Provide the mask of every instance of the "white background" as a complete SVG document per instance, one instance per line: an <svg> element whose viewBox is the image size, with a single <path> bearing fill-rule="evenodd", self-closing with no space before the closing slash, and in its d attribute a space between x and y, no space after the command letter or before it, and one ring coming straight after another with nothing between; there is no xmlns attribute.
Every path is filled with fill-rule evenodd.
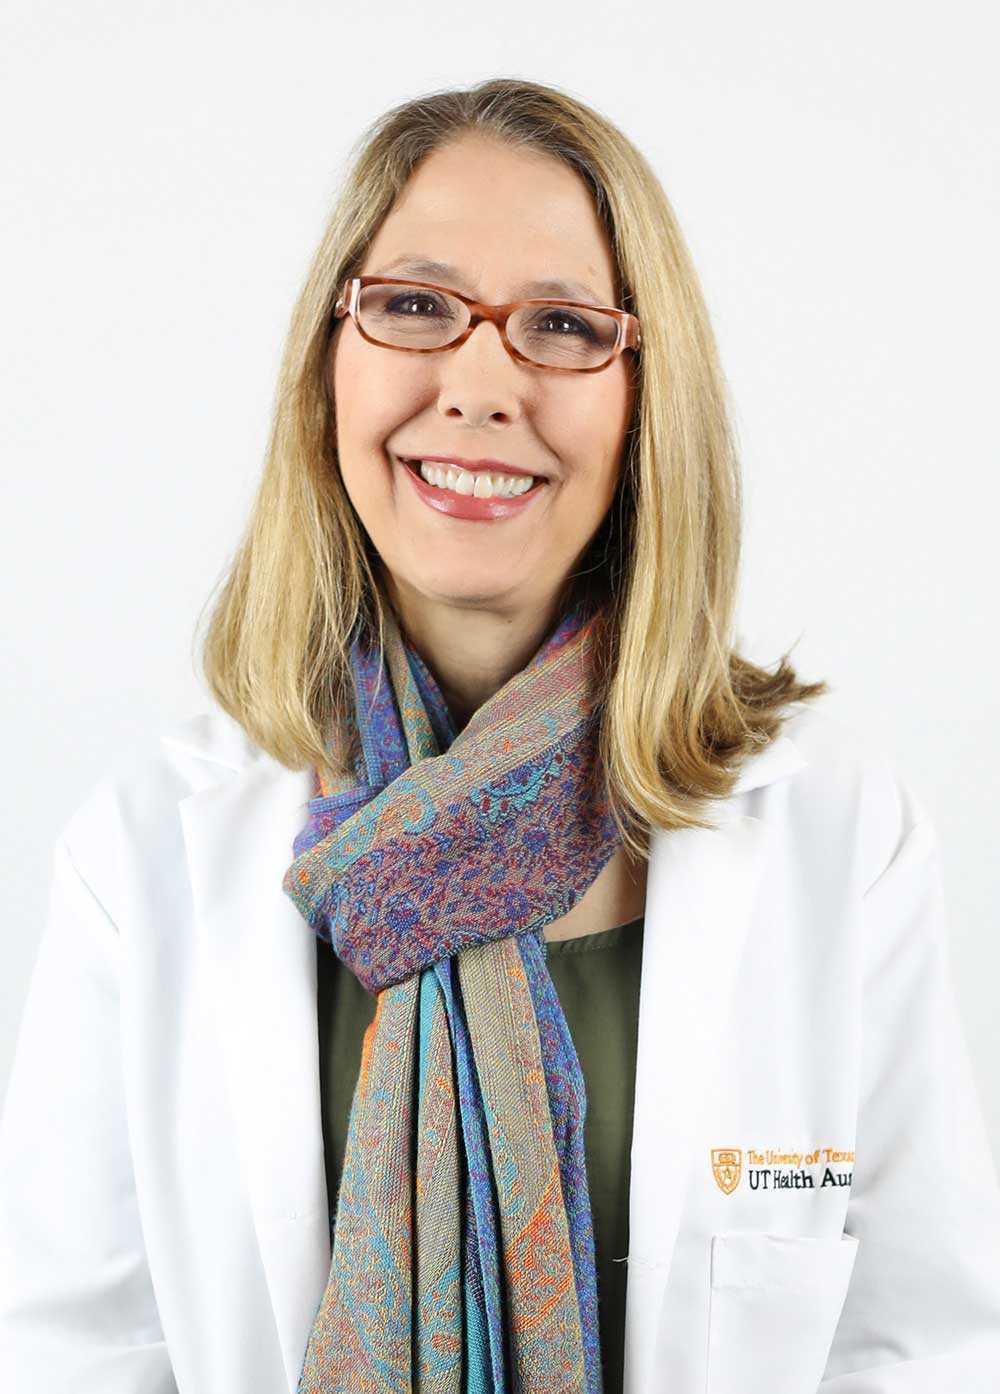
<svg viewBox="0 0 1000 1394"><path fill-rule="evenodd" d="M997 849L997 604L998 130L995 21L987 4L622 4L388 5L7 2L0 45L4 212L1 232L3 680L0 690L7 768L3 813L3 935L0 941L0 1095L45 913L50 846L66 818L121 751L207 703L191 663L194 623L240 532L260 472L286 322L353 143L371 118L403 98L492 75L522 76L557 84L603 111L641 147L661 177L699 268L737 410L748 498L739 629L746 653L769 666L787 647L802 678L831 681L827 710L872 732L931 813L943 842L955 981L995 1156L1000 1156L1000 856Z"/></svg>

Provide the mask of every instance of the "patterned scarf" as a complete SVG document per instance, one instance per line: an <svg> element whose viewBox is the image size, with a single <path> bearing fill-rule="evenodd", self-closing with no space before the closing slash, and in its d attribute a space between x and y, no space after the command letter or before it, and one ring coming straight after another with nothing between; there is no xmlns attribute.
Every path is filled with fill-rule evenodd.
<svg viewBox="0 0 1000 1394"><path fill-rule="evenodd" d="M378 647L356 636L350 658L364 777L320 780L282 886L315 931L377 999L365 1034L337 1202L330 1273L308 1342L297 1394L602 1394L593 1228L584 1155L585 1083L545 958L543 928L571 910L621 843L598 771L592 662L597 618L575 610L555 626L530 662L477 710L459 735L432 674L388 615L382 683Z"/></svg>

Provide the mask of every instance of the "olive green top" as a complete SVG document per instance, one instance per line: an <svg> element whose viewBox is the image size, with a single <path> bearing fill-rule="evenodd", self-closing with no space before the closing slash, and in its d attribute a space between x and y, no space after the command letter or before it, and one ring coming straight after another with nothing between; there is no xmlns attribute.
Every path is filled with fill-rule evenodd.
<svg viewBox="0 0 1000 1394"><path fill-rule="evenodd" d="M584 1147L594 1229L601 1343L605 1394L622 1394L627 1263L628 1245L629 1186L643 917L626 924L573 939L544 941L548 967L580 1061L587 1092ZM346 1144L350 1109L359 1070L363 1035L374 1014L375 999L337 957L329 943L317 938L319 1053L325 1163L332 1224Z"/></svg>

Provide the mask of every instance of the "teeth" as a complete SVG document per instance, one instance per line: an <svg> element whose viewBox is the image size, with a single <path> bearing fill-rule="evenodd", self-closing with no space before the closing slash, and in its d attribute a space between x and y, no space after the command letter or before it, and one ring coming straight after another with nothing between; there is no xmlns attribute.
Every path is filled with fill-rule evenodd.
<svg viewBox="0 0 1000 1394"><path fill-rule="evenodd" d="M419 461L420 476L434 487L449 489L460 494L479 498L500 497L516 497L527 492L535 482L535 477L505 475L498 473L472 472L453 466L442 467L434 463Z"/></svg>

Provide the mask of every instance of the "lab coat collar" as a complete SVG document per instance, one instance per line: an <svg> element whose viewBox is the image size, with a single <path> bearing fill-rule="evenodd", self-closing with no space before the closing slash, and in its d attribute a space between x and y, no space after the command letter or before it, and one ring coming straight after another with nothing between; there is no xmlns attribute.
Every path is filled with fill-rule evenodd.
<svg viewBox="0 0 1000 1394"><path fill-rule="evenodd" d="M291 1394L296 1390L308 1336L328 1278L331 1253L320 1100L315 935L281 887L312 791L311 770L291 771L260 751L231 718L217 711L201 713L161 738L202 763L195 791L179 802L200 939L224 1054L228 1088L246 1184ZM654 833L650 846L641 973L630 1191L630 1245L626 1319L625 1394L644 1394L652 1388L656 1340L691 1158L720 1060L736 969L765 863L766 823L744 812L741 795L798 771L808 763L797 744L784 732L745 762L733 794L711 807L715 828Z"/></svg>

